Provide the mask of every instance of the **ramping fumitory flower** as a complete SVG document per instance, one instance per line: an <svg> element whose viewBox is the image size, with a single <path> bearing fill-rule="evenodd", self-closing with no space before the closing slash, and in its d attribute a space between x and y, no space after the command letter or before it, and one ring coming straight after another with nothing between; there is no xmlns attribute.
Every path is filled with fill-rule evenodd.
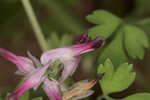
<svg viewBox="0 0 150 100"><path fill-rule="evenodd" d="M76 44L86 43L91 41L91 39L92 38L88 37L88 32L84 32L86 33L81 34L78 38L76 42Z"/></svg>
<svg viewBox="0 0 150 100"><path fill-rule="evenodd" d="M46 77L45 75L44 77L44 74L49 66L49 63L47 64L43 67L38 68L28 75L21 86L19 87L12 93L8 96L8 100L12 100L10 99L13 98L13 100L18 100L19 97L25 92L32 88L36 88L35 89L41 84L39 83L42 83Z"/></svg>
<svg viewBox="0 0 150 100"><path fill-rule="evenodd" d="M25 92L31 88L34 88L36 90L39 85L43 82L45 83L46 82L48 83L47 81L49 80L49 83L52 82L47 78L46 74L45 76L44 74L49 66L51 62L49 62L42 67L40 63L41 62L36 61L36 60L32 55L28 53L28 54L31 59L27 58L28 57L17 56L14 54L4 49L0 48L0 56L1 56L7 59L13 63L16 64L17 67L19 71L19 74L22 74L26 76L26 77L22 85L19 87L12 93L8 96L8 100L16 100ZM48 93L46 90L45 90L48 95L49 96L54 99L51 100L62 100L60 95L59 94L59 92L57 88L58 88L57 86L58 84L53 83L52 85L51 83L51 88L55 87L55 90L50 89ZM43 84L44 89L45 88L50 88L46 86L50 86L47 84ZM50 95L47 93L55 94L55 96ZM56 94L57 92L58 94L58 95ZM59 96L60 96L60 97L56 97ZM58 99L59 98L61 99Z"/></svg>
<svg viewBox="0 0 150 100"><path fill-rule="evenodd" d="M60 85L56 82L58 81L53 80L45 79L44 83L42 84L44 84L43 87L44 91L45 91L49 98L49 99L56 100L62 100L61 96L59 92L58 85ZM52 93L52 91L53 91L53 92Z"/></svg>
<svg viewBox="0 0 150 100"><path fill-rule="evenodd" d="M33 64L32 60L29 59L29 58L21 56L17 56L14 54L2 48L0 48L0 56L4 57L5 58L15 64L16 64L17 67L19 71L18 72L22 74L26 74L34 70L35 70L34 64Z"/></svg>
<svg viewBox="0 0 150 100"><path fill-rule="evenodd" d="M90 89L96 84L98 80L102 79L103 75L104 77L104 72L103 74L97 75L99 76L95 79L89 82L85 80L84 81L80 81L80 82L74 84L71 89L66 91L63 96L63 100L73 100L71 99L76 100L82 99L91 95L95 92Z"/></svg>
<svg viewBox="0 0 150 100"><path fill-rule="evenodd" d="M40 59L42 64L44 65L45 64L50 60L53 62L59 59L63 64L64 66L64 70L63 70L60 82L62 83L67 77L73 74L73 73L76 69L79 62L80 56L82 54L88 52L93 51L98 48L102 46L104 43L104 39L102 38L97 38L93 40L89 40L91 39L86 35L88 34L84 34L80 36L78 40L77 44L76 44L72 46L65 47L49 50L45 52L42 54Z"/></svg>

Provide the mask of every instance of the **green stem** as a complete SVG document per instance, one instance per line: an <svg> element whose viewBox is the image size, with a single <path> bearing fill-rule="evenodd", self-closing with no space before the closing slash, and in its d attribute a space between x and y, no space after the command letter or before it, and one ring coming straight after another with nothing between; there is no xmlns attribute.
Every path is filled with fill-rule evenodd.
<svg viewBox="0 0 150 100"><path fill-rule="evenodd" d="M146 18L146 19L141 20L136 23L137 24L139 25L150 24L150 18Z"/></svg>
<svg viewBox="0 0 150 100"><path fill-rule="evenodd" d="M32 27L36 37L42 50L44 51L48 50L47 42L46 41L44 37L41 29L36 17L32 7L29 0L21 0L25 10L29 19L30 23Z"/></svg>

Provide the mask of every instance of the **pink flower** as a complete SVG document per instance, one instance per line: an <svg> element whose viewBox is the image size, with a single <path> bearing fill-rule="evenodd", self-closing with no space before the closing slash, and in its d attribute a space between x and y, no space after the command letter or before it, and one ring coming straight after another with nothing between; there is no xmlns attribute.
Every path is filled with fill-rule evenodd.
<svg viewBox="0 0 150 100"><path fill-rule="evenodd" d="M59 85L57 81L51 80L49 80L45 73L47 70L50 64L56 61L56 60L60 60L63 63L64 67L61 77L61 78L60 82L62 83L67 77L73 74L77 67L80 59L80 55L85 53L88 52L93 51L98 48L102 46L104 43L104 39L100 38L97 38L93 40L90 39L87 34L82 34L79 38L77 44L76 44L72 46L64 47L51 50L45 52L41 55L40 62L33 56L28 52L29 59L28 57L26 57L18 56L4 49L0 48L0 55L13 63L16 64L16 65L18 69L18 74L25 75L26 77L22 85L18 88L12 93L8 96L8 100L11 100L9 99L13 98L13 100L18 100L19 97L25 92L32 88L33 88L36 90L39 85L43 82L43 88L48 96L50 98L53 100L62 100L61 96L59 92L58 85Z"/></svg>
<svg viewBox="0 0 150 100"><path fill-rule="evenodd" d="M41 56L40 60L43 65L47 63L48 61L52 61L53 62L57 60L59 60L63 63L64 67L64 70L63 70L60 82L62 83L68 76L72 75L75 71L79 62L80 56L80 55L85 53L88 52L93 51L98 48L102 46L104 43L104 39L102 38L97 38L93 40L89 40L91 39L84 35L82 35L78 40L77 44L76 44L72 46L65 47L49 50L43 53Z"/></svg>
<svg viewBox="0 0 150 100"><path fill-rule="evenodd" d="M32 88L38 89L36 88L40 85L41 81L42 83L43 81L46 77L45 75L44 77L44 74L48 68L50 63L49 63L47 64L43 67L38 68L31 73L29 74L28 75L25 79L22 85L18 88L12 93L8 96L8 100L12 99L13 97L13 100L18 100L19 97L25 92Z"/></svg>
<svg viewBox="0 0 150 100"><path fill-rule="evenodd" d="M46 64L45 64L44 68L43 65L42 67L39 61L38 63L38 60L28 52L28 54L30 58L20 56L16 56L16 55L8 51L1 48L0 49L0 55L5 58L12 62L12 63L16 64L17 67L19 71L19 74L23 75L22 74L26 76L26 79L25 77L24 81L20 87L19 87L12 93L8 96L8 100L18 100L19 97L25 92L32 88L34 88L35 91L41 83L44 82L43 87L45 91L49 97L50 98L52 98L52 100L61 100L61 98L60 94L57 88L58 84L54 84L57 82L50 81L46 75L44 75L49 66L51 62L50 61ZM54 89L49 89L49 88L53 88ZM50 95L53 94L55 95ZM56 91L57 89L57 93ZM59 97L60 99L58 99ZM50 90L47 90L48 89Z"/></svg>
<svg viewBox="0 0 150 100"><path fill-rule="evenodd" d="M91 39L92 38L88 37L88 32L84 32L86 33L81 34L78 38L76 42L76 44L86 43L91 41Z"/></svg>
<svg viewBox="0 0 150 100"><path fill-rule="evenodd" d="M43 88L48 96L50 98L48 99L57 100L62 100L62 98L59 92L58 85L60 85L56 82L58 81L53 80L45 79L43 86Z"/></svg>
<svg viewBox="0 0 150 100"><path fill-rule="evenodd" d="M17 56L14 54L2 48L0 48L0 56L4 57L5 58L15 64L16 64L17 67L19 71L19 73L26 74L34 70L35 70L34 64L33 64L32 60L29 59L29 58L21 56Z"/></svg>
<svg viewBox="0 0 150 100"><path fill-rule="evenodd" d="M79 100L89 96L93 94L94 92L94 91L90 89L100 80L101 80L104 75L104 73L101 74L99 74L96 79L93 80L89 82L90 81L86 80L80 81L76 83L69 89L65 89L64 95L63 96L63 100Z"/></svg>

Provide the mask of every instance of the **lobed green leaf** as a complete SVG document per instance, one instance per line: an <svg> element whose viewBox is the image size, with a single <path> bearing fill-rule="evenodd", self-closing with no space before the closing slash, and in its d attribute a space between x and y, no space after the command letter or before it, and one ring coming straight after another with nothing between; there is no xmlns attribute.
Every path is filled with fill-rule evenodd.
<svg viewBox="0 0 150 100"><path fill-rule="evenodd" d="M142 30L135 26L126 24L119 18L114 15L103 10L98 10L96 11L95 11L91 14L87 16L88 21L93 23L97 25L93 27L88 30L88 33L91 38L100 37L104 37L102 38L111 40L109 44L107 44L101 53L99 60L100 63L104 63L104 61L108 58L110 58L113 63L117 66L120 64L128 61L128 57L135 59L140 58L138 59L143 59L144 57L145 52L145 48L148 48L149 46L149 42L145 34ZM111 36L112 36L112 38L108 38Z"/></svg>
<svg viewBox="0 0 150 100"><path fill-rule="evenodd" d="M150 100L150 93L138 93L134 94L123 99L121 100Z"/></svg>
<svg viewBox="0 0 150 100"><path fill-rule="evenodd" d="M111 13L108 12L104 10L97 10L95 11L90 15L87 16L87 19L88 21L93 23L94 24L110 24L112 22L119 24L121 21L121 19L120 18L116 16Z"/></svg>
<svg viewBox="0 0 150 100"><path fill-rule="evenodd" d="M140 58L138 59L143 59L145 51L144 49L149 47L148 39L147 38L145 34L142 30L135 26L130 25L126 25L124 28L125 36L125 46L129 56L133 58L133 59Z"/></svg>
<svg viewBox="0 0 150 100"><path fill-rule="evenodd" d="M100 36L98 37L102 37L106 39L107 38L111 36L116 29L117 29L121 22L121 19L110 13L106 11L102 10L96 10L98 11L94 11L93 14L87 16L87 19L88 21L94 23L92 24L97 24L96 26L88 30L88 33L90 37L94 38Z"/></svg>
<svg viewBox="0 0 150 100"><path fill-rule="evenodd" d="M116 66L117 66L122 63L127 62L127 57L124 50L123 43L123 32L121 29L117 34L117 36L113 39L111 43L107 45L101 53L101 54L98 61L100 62L98 63L104 63L107 58L109 58L115 65Z"/></svg>
<svg viewBox="0 0 150 100"><path fill-rule="evenodd" d="M113 24L106 24L102 25L98 25L94 27L89 29L88 32L89 36L93 39L97 37L104 37L102 38L106 39L111 36L118 26L117 24L117 26Z"/></svg>
<svg viewBox="0 0 150 100"><path fill-rule="evenodd" d="M134 82L135 78L135 74L136 73L132 72L132 65L127 64L129 63L124 63L119 66L116 71L114 71L114 67L112 63L109 59L107 59L104 64L104 65L101 64L98 68L98 74L101 73L105 73L104 78L103 76L102 80L99 81L102 88L103 93L106 95L110 94L111 93L118 92L122 91L126 89Z"/></svg>

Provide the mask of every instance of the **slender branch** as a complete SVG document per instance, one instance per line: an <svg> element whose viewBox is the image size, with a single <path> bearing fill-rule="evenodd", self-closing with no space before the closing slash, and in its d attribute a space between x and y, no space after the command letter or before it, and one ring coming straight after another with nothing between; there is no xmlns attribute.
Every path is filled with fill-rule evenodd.
<svg viewBox="0 0 150 100"><path fill-rule="evenodd" d="M47 43L44 37L41 29L36 17L32 7L29 0L21 0L25 10L29 19L30 23L32 27L36 37L42 50L44 51L48 49Z"/></svg>
<svg viewBox="0 0 150 100"><path fill-rule="evenodd" d="M139 25L150 24L150 18L146 18L146 19L141 20L136 23L137 24Z"/></svg>

